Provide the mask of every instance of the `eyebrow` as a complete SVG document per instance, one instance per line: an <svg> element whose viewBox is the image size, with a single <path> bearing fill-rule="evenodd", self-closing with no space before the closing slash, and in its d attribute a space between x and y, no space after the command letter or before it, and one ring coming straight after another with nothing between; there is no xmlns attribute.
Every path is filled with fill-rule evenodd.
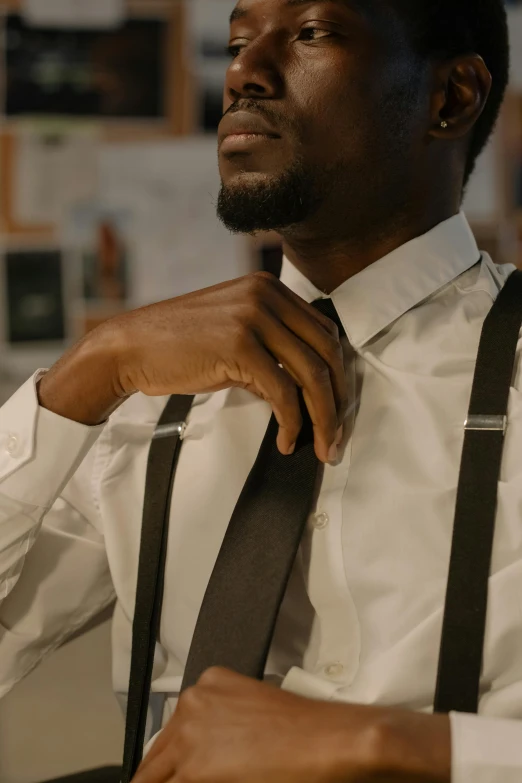
<svg viewBox="0 0 522 783"><path fill-rule="evenodd" d="M343 6L348 9L350 7L354 10L361 12L361 8L360 3L353 0L285 0L283 4L285 7L292 8L315 4L315 5L328 3ZM246 17L251 13L248 9L236 6L230 17L230 24Z"/></svg>

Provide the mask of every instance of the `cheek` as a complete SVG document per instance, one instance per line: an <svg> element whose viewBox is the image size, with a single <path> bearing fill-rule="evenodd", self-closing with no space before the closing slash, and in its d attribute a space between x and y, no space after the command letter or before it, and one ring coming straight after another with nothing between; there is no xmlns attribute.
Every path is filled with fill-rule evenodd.
<svg viewBox="0 0 522 783"><path fill-rule="evenodd" d="M333 160L350 156L350 150L356 153L367 149L370 138L375 138L377 128L381 125L380 110L383 95L382 78L374 62L369 64L366 58L352 56L326 59L322 62L313 62L313 68L297 67L290 73L287 83L287 96L292 115L296 118L299 139L308 152L319 152L322 159Z"/></svg>
<svg viewBox="0 0 522 783"><path fill-rule="evenodd" d="M370 129L375 130L370 108L351 91L347 93L336 91L331 93L324 92L315 99L303 102L299 108L302 113L302 147L319 162L334 162L350 159L365 152L368 147Z"/></svg>
<svg viewBox="0 0 522 783"><path fill-rule="evenodd" d="M374 160L387 157L390 152L398 147L402 150L412 144L415 139L422 134L426 115L429 110L429 100L422 98L418 86L418 80L401 77L392 80L389 73L372 73L369 68L367 73L347 86L329 85L311 95L299 99L298 109L303 119L303 143L311 150L319 151L319 162L359 162L370 157Z"/></svg>

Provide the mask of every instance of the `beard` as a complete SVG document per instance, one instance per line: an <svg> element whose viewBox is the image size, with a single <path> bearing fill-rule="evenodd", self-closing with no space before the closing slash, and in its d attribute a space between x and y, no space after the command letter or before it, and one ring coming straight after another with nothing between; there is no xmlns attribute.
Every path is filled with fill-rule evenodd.
<svg viewBox="0 0 522 783"><path fill-rule="evenodd" d="M309 220L318 210L324 198L325 170L320 173L310 166L306 166L301 162L296 162L277 177L267 177L259 175L250 175L246 181L230 185L222 184L218 199L217 210L218 217L231 233L253 234L259 231L280 231Z"/></svg>

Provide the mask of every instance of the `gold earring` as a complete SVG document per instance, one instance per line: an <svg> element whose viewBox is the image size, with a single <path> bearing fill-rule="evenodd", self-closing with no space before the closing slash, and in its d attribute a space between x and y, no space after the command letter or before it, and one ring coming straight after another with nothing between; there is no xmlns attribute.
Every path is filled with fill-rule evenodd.
<svg viewBox="0 0 522 783"><path fill-rule="evenodd" d="M444 129L447 129L448 127L448 123L446 121L442 121L441 123L441 127Z"/></svg>

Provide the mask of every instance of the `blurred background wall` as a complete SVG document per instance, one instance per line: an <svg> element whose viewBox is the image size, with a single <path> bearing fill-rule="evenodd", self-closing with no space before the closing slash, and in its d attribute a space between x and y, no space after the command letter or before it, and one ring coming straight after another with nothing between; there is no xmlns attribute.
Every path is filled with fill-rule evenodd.
<svg viewBox="0 0 522 783"><path fill-rule="evenodd" d="M0 0L0 403L38 367L49 367L69 345L102 321L126 309L187 292L261 268L277 272L282 255L275 235L261 235L255 240L231 237L215 218L215 200L219 186L216 155L216 131L221 115L223 77L227 66L228 18L233 0ZM0 702L0 783L36 783L53 776L120 760L124 722L110 688L110 630L105 616L97 627L62 648ZM480 244L497 262L522 264L522 4L509 3L513 50L512 84L496 135L483 156L467 192L465 207Z"/></svg>

